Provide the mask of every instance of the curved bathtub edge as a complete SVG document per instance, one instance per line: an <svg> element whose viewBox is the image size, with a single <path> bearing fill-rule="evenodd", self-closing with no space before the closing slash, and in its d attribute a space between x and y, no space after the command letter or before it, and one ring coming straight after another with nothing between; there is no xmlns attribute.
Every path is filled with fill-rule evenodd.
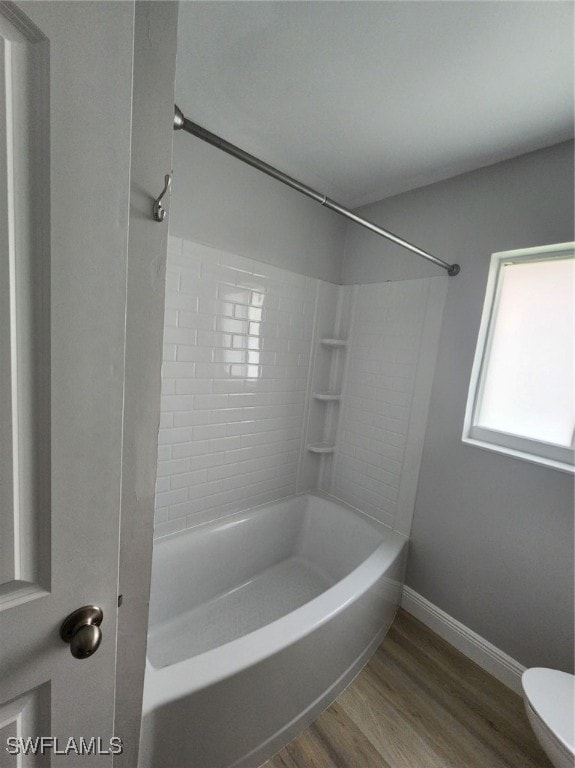
<svg viewBox="0 0 575 768"><path fill-rule="evenodd" d="M349 687L358 676L369 661L389 631L399 607L397 606L395 613L373 639L367 647L341 676L319 697L305 710L261 745L230 766L228 768L253 768L257 766L261 767L278 752L296 738L333 704L340 694Z"/></svg>
<svg viewBox="0 0 575 768"><path fill-rule="evenodd" d="M179 698L184 697L208 685L216 683L271 656L316 630L346 608L348 604L370 589L375 582L397 562L406 559L408 540L400 534L393 533L360 565L341 581L313 600L285 616L242 637L192 658L164 667L156 668L147 660L142 713L144 715ZM229 647L234 645L236 653L230 657ZM392 540L396 546L390 548Z"/></svg>
<svg viewBox="0 0 575 768"><path fill-rule="evenodd" d="M361 670L388 631L398 607L406 560L405 546L390 569L357 600L314 631L270 657L211 686L158 707L143 716L139 768L256 768L285 746L326 709ZM247 702L254 690L258 692L256 699Z"/></svg>

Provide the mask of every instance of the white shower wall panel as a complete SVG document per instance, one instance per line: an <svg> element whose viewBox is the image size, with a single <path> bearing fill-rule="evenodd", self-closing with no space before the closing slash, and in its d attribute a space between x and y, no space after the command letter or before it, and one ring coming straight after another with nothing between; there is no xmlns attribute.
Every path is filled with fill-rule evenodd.
<svg viewBox="0 0 575 768"><path fill-rule="evenodd" d="M168 248L161 419L159 437L155 532L157 537L297 493L321 488L407 536L410 529L447 281L447 277L353 286L339 286L172 236ZM335 442L334 455L310 453L308 443ZM339 403L326 403L313 398L313 392L341 391ZM322 337L347 338L347 348L334 349L321 344Z"/></svg>
<svg viewBox="0 0 575 768"><path fill-rule="evenodd" d="M342 289L351 293L350 306L348 356L336 450L329 490L333 494L400 532L409 536L422 449L447 283L446 277L350 286Z"/></svg>
<svg viewBox="0 0 575 768"><path fill-rule="evenodd" d="M226 514L295 493L305 413L318 280L171 236L168 250L164 352L162 375L162 413L159 438L155 536L161 536Z"/></svg>

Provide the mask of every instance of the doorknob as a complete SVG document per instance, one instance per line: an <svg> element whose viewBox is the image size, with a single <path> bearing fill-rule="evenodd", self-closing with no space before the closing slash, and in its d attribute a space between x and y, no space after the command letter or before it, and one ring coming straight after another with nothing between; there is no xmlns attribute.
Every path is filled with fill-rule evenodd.
<svg viewBox="0 0 575 768"><path fill-rule="evenodd" d="M75 658L84 659L94 654L100 645L102 634L99 628L103 618L103 613L100 607L89 605L78 609L69 615L64 621L60 629L60 636L63 641L70 644L71 653Z"/></svg>

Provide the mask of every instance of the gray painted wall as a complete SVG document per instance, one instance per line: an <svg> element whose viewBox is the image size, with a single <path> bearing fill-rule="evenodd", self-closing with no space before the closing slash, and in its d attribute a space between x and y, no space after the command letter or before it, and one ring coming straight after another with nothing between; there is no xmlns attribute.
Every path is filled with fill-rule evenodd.
<svg viewBox="0 0 575 768"><path fill-rule="evenodd" d="M345 239L346 221L317 203L188 134L176 133L174 137L174 179L170 218L170 234L268 263L295 272L335 283L339 282Z"/></svg>
<svg viewBox="0 0 575 768"><path fill-rule="evenodd" d="M446 260L461 263L461 275L450 278L419 481L406 584L526 666L543 665L569 670L573 667L573 476L461 443L461 437L468 387L486 284L491 252L573 240L573 142L567 142L364 207L359 212ZM441 270L354 227L349 228L342 274L344 283L374 282L440 274Z"/></svg>

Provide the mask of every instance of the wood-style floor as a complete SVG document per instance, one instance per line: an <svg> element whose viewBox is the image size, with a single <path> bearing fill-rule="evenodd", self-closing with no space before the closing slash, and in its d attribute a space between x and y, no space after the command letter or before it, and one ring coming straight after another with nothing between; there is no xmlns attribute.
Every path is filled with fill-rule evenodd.
<svg viewBox="0 0 575 768"><path fill-rule="evenodd" d="M312 725L267 763L264 768L553 768L532 734L520 698L407 613L400 611L388 634L374 656L358 677Z"/></svg>

